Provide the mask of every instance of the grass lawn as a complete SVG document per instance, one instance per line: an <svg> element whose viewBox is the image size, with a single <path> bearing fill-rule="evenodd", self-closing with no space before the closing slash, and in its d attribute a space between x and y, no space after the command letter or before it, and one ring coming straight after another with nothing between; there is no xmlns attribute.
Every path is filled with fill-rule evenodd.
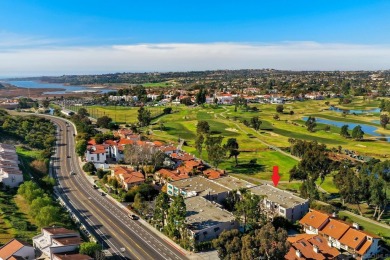
<svg viewBox="0 0 390 260"><path fill-rule="evenodd" d="M12 192L5 192L1 191L0 194L0 244L4 244L13 238L20 238L20 239L32 243L32 237L37 235L39 231L33 219L29 218L27 214L29 210L29 207L22 197L12 194Z"/></svg>
<svg viewBox="0 0 390 260"><path fill-rule="evenodd" d="M320 186L322 188L329 193L334 193L334 194L339 192L339 191L335 186L333 183L333 176L326 176L324 181L321 185L321 181L319 178L316 183L316 184Z"/></svg>
<svg viewBox="0 0 390 260"><path fill-rule="evenodd" d="M174 84L172 82L166 81L167 82L163 82L149 83L143 83L142 85L145 87L172 87Z"/></svg>
<svg viewBox="0 0 390 260"><path fill-rule="evenodd" d="M31 149L28 148L23 146L16 146L16 151L22 163L22 170L25 182L26 181L31 179L29 174L28 173L34 174L35 173L31 170L30 163L35 160L40 160L40 158L41 150Z"/></svg>

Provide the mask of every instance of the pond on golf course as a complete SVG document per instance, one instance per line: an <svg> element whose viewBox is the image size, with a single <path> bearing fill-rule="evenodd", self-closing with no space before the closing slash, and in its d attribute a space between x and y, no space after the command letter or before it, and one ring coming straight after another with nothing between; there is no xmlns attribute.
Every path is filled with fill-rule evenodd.
<svg viewBox="0 0 390 260"><path fill-rule="evenodd" d="M383 140L389 142L390 142L390 136L386 136L375 131L378 130L378 127L364 124L353 123L344 121L337 121L319 118L316 118L316 122L319 123L323 124L332 125L340 128L344 125L348 125L349 127L349 131L350 131L359 124L361 126L364 133L370 135L377 137L378 137L379 140ZM301 118L305 121L307 121L308 117Z"/></svg>
<svg viewBox="0 0 390 260"><path fill-rule="evenodd" d="M362 114L375 113L379 113L381 112L380 108L371 109L367 110L360 110L352 109L350 110L346 109L342 109L334 106L330 106L329 109L329 110L341 113L346 112L344 113L351 114Z"/></svg>

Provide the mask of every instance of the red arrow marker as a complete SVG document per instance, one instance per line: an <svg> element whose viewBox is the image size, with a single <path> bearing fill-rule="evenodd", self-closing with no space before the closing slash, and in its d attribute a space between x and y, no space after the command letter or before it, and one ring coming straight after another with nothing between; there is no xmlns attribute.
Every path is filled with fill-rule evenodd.
<svg viewBox="0 0 390 260"><path fill-rule="evenodd" d="M273 166L273 171L272 180L274 184L274 185L276 188L278 184L280 179L279 170L278 166Z"/></svg>

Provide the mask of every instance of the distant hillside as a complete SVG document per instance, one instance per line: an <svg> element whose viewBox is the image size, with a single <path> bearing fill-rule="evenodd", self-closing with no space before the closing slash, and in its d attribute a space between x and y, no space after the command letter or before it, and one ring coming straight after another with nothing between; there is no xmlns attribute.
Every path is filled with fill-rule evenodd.
<svg viewBox="0 0 390 260"><path fill-rule="evenodd" d="M0 85L0 89L5 88L5 87L1 82Z"/></svg>

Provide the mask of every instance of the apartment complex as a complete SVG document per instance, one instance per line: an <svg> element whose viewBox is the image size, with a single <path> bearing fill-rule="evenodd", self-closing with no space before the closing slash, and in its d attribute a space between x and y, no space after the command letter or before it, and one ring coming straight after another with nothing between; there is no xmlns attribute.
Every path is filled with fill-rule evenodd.
<svg viewBox="0 0 390 260"><path fill-rule="evenodd" d="M209 240L215 238L218 234L224 230L230 230L238 227L233 215L229 212L223 210L221 205L231 192L236 192L240 193L240 190L245 189L263 198L260 206L268 215L271 218L275 216L282 216L291 221L296 221L306 214L309 208L309 204L308 200L300 198L288 192L283 191L269 185L264 185L258 186L249 182L229 176L211 179L199 175L189 178L180 179L167 183L167 195L175 196L180 195L184 197L187 208L187 212L186 223L189 223L188 228L195 241L199 242Z"/></svg>
<svg viewBox="0 0 390 260"><path fill-rule="evenodd" d="M17 187L24 181L22 173L19 168L19 162L18 157L16 153L15 147L12 145L0 143L0 182L3 186L7 186L13 188Z"/></svg>

